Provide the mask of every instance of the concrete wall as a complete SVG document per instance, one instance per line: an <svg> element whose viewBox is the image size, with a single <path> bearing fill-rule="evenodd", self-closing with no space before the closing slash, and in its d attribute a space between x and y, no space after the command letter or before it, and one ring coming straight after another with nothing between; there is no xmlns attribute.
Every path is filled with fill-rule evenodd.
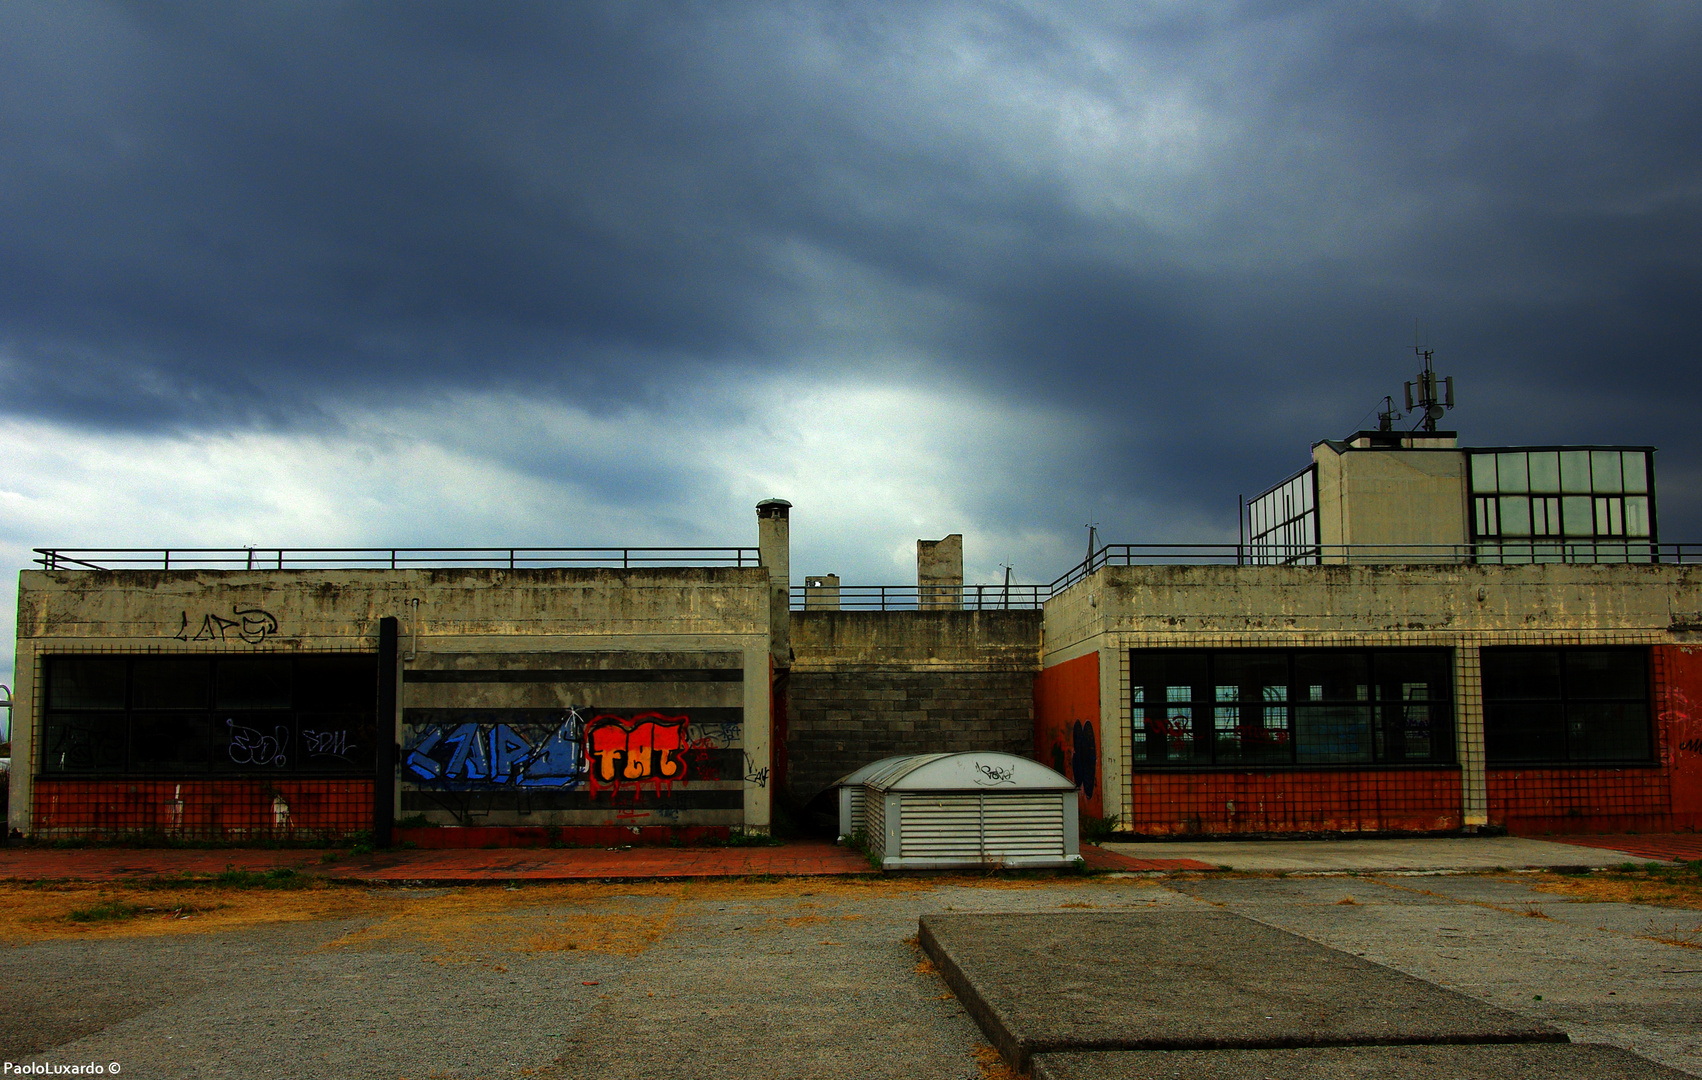
<svg viewBox="0 0 1702 1080"><path fill-rule="evenodd" d="M1584 821L1581 808L1613 806L1624 819L1702 825L1689 793L1702 789L1702 702L1689 656L1702 639L1702 568L1665 565L1189 567L1106 567L1045 604L1045 668L1097 652L1101 684L1101 763L1105 813L1147 833L1427 829L1514 823L1558 829ZM1128 652L1131 648L1247 648L1284 646L1443 647L1453 650L1456 765L1437 768L1183 772L1129 767L1132 739ZM1486 645L1645 645L1657 647L1656 722L1660 759L1647 767L1547 769L1564 777L1533 777L1530 770L1489 770L1485 764L1479 653Z"/></svg>
<svg viewBox="0 0 1702 1080"><path fill-rule="evenodd" d="M1313 448L1318 476L1320 543L1326 545L1457 545L1469 542L1469 493L1465 452L1455 450L1349 449L1341 452L1327 442ZM1413 561L1410 552L1403 561Z"/></svg>
<svg viewBox="0 0 1702 1080"><path fill-rule="evenodd" d="M924 609L956 609L962 606L963 564L963 539L961 534L951 534L937 541L917 540L917 570L919 606Z"/></svg>
<svg viewBox="0 0 1702 1080"><path fill-rule="evenodd" d="M804 611L792 615L793 663L789 686L789 792L802 804L840 777L871 761L897 754L967 750L994 750L1032 755L1034 680L1039 668L1041 613L1037 611L968 612L964 611L864 612Z"/></svg>
<svg viewBox="0 0 1702 1080"><path fill-rule="evenodd" d="M11 828L30 832L48 807L47 791L99 811L110 781L35 777L41 714L41 658L56 652L217 653L376 651L379 619L401 618L401 713L392 722L404 761L396 811L443 821L475 820L481 824L737 825L766 830L770 803L770 582L766 568L645 569L24 572L20 579L13 779L8 817ZM442 775L428 779L404 765L428 729L482 724L498 740L527 736L515 726L555 717L556 728L577 714L582 739L601 728L623 781L594 788L590 776L530 790L502 796ZM658 740L678 736L699 754L683 773L663 774ZM633 777L623 770L648 747L654 769ZM457 806L428 805L427 792L456 794ZM714 669L715 677L669 678L666 671ZM263 786L265 778L237 777L220 782ZM600 676L598 670L653 673Z"/></svg>

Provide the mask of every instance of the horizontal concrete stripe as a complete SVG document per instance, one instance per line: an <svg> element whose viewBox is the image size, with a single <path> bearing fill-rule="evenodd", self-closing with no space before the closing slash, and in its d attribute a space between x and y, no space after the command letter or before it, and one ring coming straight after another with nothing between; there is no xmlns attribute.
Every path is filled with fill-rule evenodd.
<svg viewBox="0 0 1702 1080"><path fill-rule="evenodd" d="M404 670L403 682L418 683L616 683L715 682L742 682L745 674L741 668L680 668L566 669L557 668L524 670L502 669L446 670Z"/></svg>

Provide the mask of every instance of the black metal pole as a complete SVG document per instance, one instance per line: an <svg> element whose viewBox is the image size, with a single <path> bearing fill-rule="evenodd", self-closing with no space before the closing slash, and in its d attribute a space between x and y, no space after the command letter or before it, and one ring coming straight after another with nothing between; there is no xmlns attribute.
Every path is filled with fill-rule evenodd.
<svg viewBox="0 0 1702 1080"><path fill-rule="evenodd" d="M376 699L376 729L373 835L375 847L390 847L392 840L393 810L396 773L396 715L398 672L398 620L395 616L380 619L379 631L378 681Z"/></svg>

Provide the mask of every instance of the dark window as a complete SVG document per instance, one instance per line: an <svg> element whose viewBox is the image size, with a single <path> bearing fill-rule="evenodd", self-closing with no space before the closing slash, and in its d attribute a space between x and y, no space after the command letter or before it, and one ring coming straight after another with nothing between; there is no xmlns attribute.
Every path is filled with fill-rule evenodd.
<svg viewBox="0 0 1702 1080"><path fill-rule="evenodd" d="M1433 764L1453 761L1451 662L1446 650L1429 649L1133 650L1130 655L1134 765L1246 767L1364 764Z"/></svg>
<svg viewBox="0 0 1702 1080"><path fill-rule="evenodd" d="M1652 760L1647 649L1637 648L1548 648L1504 647L1481 650L1487 758L1491 764L1525 764L1593 762L1639 762Z"/></svg>
<svg viewBox="0 0 1702 1080"><path fill-rule="evenodd" d="M376 660L369 654L258 657L60 656L48 658L41 766L43 772L166 775L289 773L297 775L371 773L376 742Z"/></svg>

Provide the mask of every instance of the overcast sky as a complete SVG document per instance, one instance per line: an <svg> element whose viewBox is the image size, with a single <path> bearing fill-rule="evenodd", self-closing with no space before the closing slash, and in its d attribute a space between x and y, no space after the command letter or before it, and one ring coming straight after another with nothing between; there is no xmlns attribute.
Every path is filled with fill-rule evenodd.
<svg viewBox="0 0 1702 1080"><path fill-rule="evenodd" d="M11 0L0 5L0 555L18 569L37 545L754 544L754 503L771 495L793 501L794 574L838 572L850 583L913 582L915 539L963 532L970 580L1048 581L1080 558L1089 519L1109 541L1233 540L1237 502L1306 464L1310 443L1373 423L1377 402L1415 374L1414 321L1456 384L1462 442L1656 444L1662 540L1702 540L1701 392L1702 6L1692 3L630 3L108 4Z"/></svg>

